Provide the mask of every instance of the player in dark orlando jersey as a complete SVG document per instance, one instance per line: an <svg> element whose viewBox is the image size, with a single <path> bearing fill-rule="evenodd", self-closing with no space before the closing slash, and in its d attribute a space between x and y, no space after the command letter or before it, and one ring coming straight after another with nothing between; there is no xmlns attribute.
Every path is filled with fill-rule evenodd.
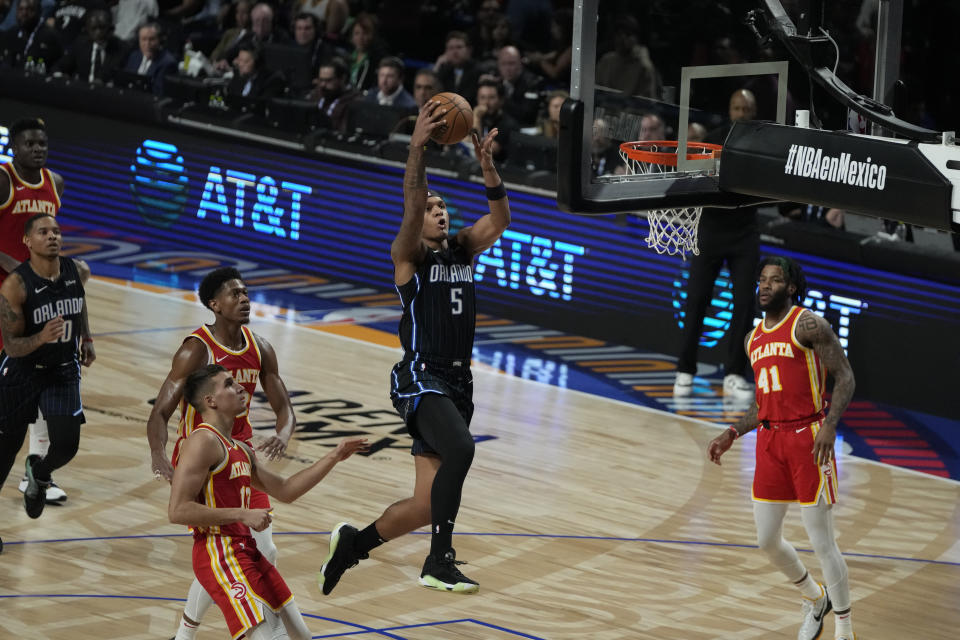
<svg viewBox="0 0 960 640"><path fill-rule="evenodd" d="M24 494L25 511L32 518L40 517L45 503L45 490L52 471L67 464L77 452L81 425L84 421L79 389L81 363L88 367L95 357L91 344L80 338L89 334L85 293L79 272L73 260L60 256L61 242L60 228L54 216L48 213L40 213L31 217L25 225L24 240L30 251L30 260L17 266L0 288L0 323L4 344L0 357L0 485L5 480L22 445L28 425L36 419L40 409L46 417L50 436L50 448L45 456L28 456L26 463L28 486Z"/></svg>
<svg viewBox="0 0 960 640"><path fill-rule="evenodd" d="M456 592L477 591L478 583L460 573L452 544L452 534L460 504L462 488L474 455L474 441L468 429L473 412L471 362L475 321L473 259L494 244L511 222L507 195L493 162L492 147L498 132L495 128L482 141L474 131L473 144L484 176L489 213L454 235L449 235L449 217L445 200L427 186L424 149L432 131L440 125L444 108L428 101L419 114L411 139L404 180L404 213L401 227L391 246L395 283L404 309L398 332L405 356L391 371L391 399L414 439L413 451L416 473L414 495L391 504L376 521L360 531L343 522L331 532L329 551L319 578L324 595L330 593L345 570L353 566L378 545L426 525L431 525L431 547L419 580L424 587Z"/></svg>

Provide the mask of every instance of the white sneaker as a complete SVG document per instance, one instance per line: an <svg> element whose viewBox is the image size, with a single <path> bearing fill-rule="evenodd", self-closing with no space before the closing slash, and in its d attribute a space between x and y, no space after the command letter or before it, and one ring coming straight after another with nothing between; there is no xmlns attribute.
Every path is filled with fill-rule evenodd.
<svg viewBox="0 0 960 640"><path fill-rule="evenodd" d="M724 377L723 384L723 389L724 395L729 395L736 398L747 399L753 399L755 396L755 390L753 385L746 381L745 377L735 374L729 374Z"/></svg>
<svg viewBox="0 0 960 640"><path fill-rule="evenodd" d="M45 500L46 504L63 504L67 499L67 495L52 479L46 491ZM24 475L20 482L18 488L21 493L25 493L28 483L27 479Z"/></svg>
<svg viewBox="0 0 960 640"><path fill-rule="evenodd" d="M797 636L798 640L816 640L821 635L826 614L830 612L832 608L832 604L822 585L819 585L823 594L820 598L813 600L803 597L802 612L802 622Z"/></svg>
<svg viewBox="0 0 960 640"><path fill-rule="evenodd" d="M688 373L677 372L674 385L673 392L674 396L688 396L692 394L693 380L693 375Z"/></svg>

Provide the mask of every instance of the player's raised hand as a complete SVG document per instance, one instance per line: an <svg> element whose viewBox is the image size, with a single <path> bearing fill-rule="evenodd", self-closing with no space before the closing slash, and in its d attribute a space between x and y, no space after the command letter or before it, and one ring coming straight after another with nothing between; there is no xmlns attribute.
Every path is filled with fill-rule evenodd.
<svg viewBox="0 0 960 640"><path fill-rule="evenodd" d="M717 465L721 465L720 458L732 446L734 439L731 429L725 429L723 433L711 440L708 446L708 451L709 459Z"/></svg>
<svg viewBox="0 0 960 640"><path fill-rule="evenodd" d="M262 531L270 525L272 518L268 509L245 509L240 521L255 531Z"/></svg>
<svg viewBox="0 0 960 640"><path fill-rule="evenodd" d="M427 101L419 112L411 138L410 145L415 148L424 146L429 140L434 130L441 126L444 116L451 107L448 105L441 106L438 102L432 101Z"/></svg>
<svg viewBox="0 0 960 640"><path fill-rule="evenodd" d="M345 460L355 453L360 452L366 452L369 448L369 444L367 439L362 437L346 438L338 444L336 448L332 453L334 459L338 462Z"/></svg>
<svg viewBox="0 0 960 640"><path fill-rule="evenodd" d="M472 131L472 140L474 145L475 155L480 162L482 168L493 168L493 155L496 150L494 147L495 139L499 132L498 128L493 128L487 134L481 142L477 130Z"/></svg>

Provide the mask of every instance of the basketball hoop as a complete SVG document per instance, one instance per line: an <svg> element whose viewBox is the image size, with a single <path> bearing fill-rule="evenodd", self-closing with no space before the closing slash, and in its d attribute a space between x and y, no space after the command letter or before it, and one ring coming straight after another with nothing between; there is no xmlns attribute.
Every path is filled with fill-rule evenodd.
<svg viewBox="0 0 960 640"><path fill-rule="evenodd" d="M664 209L653 209L646 212L650 229L645 243L660 254L680 255L685 261L687 251L698 256L698 226L702 211L701 206ZM620 154L626 165L628 175L657 175L677 172L678 141L647 141L625 142L620 145ZM722 150L722 145L703 142L688 142L686 159L691 160L706 160L718 158Z"/></svg>

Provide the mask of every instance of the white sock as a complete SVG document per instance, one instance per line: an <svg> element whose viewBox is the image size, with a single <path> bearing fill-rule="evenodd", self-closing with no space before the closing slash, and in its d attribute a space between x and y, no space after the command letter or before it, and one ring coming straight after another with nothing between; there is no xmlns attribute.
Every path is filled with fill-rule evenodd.
<svg viewBox="0 0 960 640"><path fill-rule="evenodd" d="M188 592L187 601L184 607L184 616L195 622L195 624L189 624L182 616L178 632L175 640L194 640L199 624L206 612L213 603L212 599L196 578L191 585Z"/></svg>
<svg viewBox="0 0 960 640"><path fill-rule="evenodd" d="M29 426L29 454L44 457L49 449L49 444L47 424L41 414L36 421Z"/></svg>
<svg viewBox="0 0 960 640"><path fill-rule="evenodd" d="M811 600L817 600L822 597L825 593L824 589L807 573L804 579L799 582L795 582L796 586L800 589L803 596Z"/></svg>
<svg viewBox="0 0 960 640"><path fill-rule="evenodd" d="M197 633L198 625L194 625L187 622L183 616L181 616L180 623L176 634L174 640L195 640L196 635Z"/></svg>
<svg viewBox="0 0 960 640"><path fill-rule="evenodd" d="M849 610L844 615L835 615L835 637L844 637L844 636L853 640L852 615Z"/></svg>

